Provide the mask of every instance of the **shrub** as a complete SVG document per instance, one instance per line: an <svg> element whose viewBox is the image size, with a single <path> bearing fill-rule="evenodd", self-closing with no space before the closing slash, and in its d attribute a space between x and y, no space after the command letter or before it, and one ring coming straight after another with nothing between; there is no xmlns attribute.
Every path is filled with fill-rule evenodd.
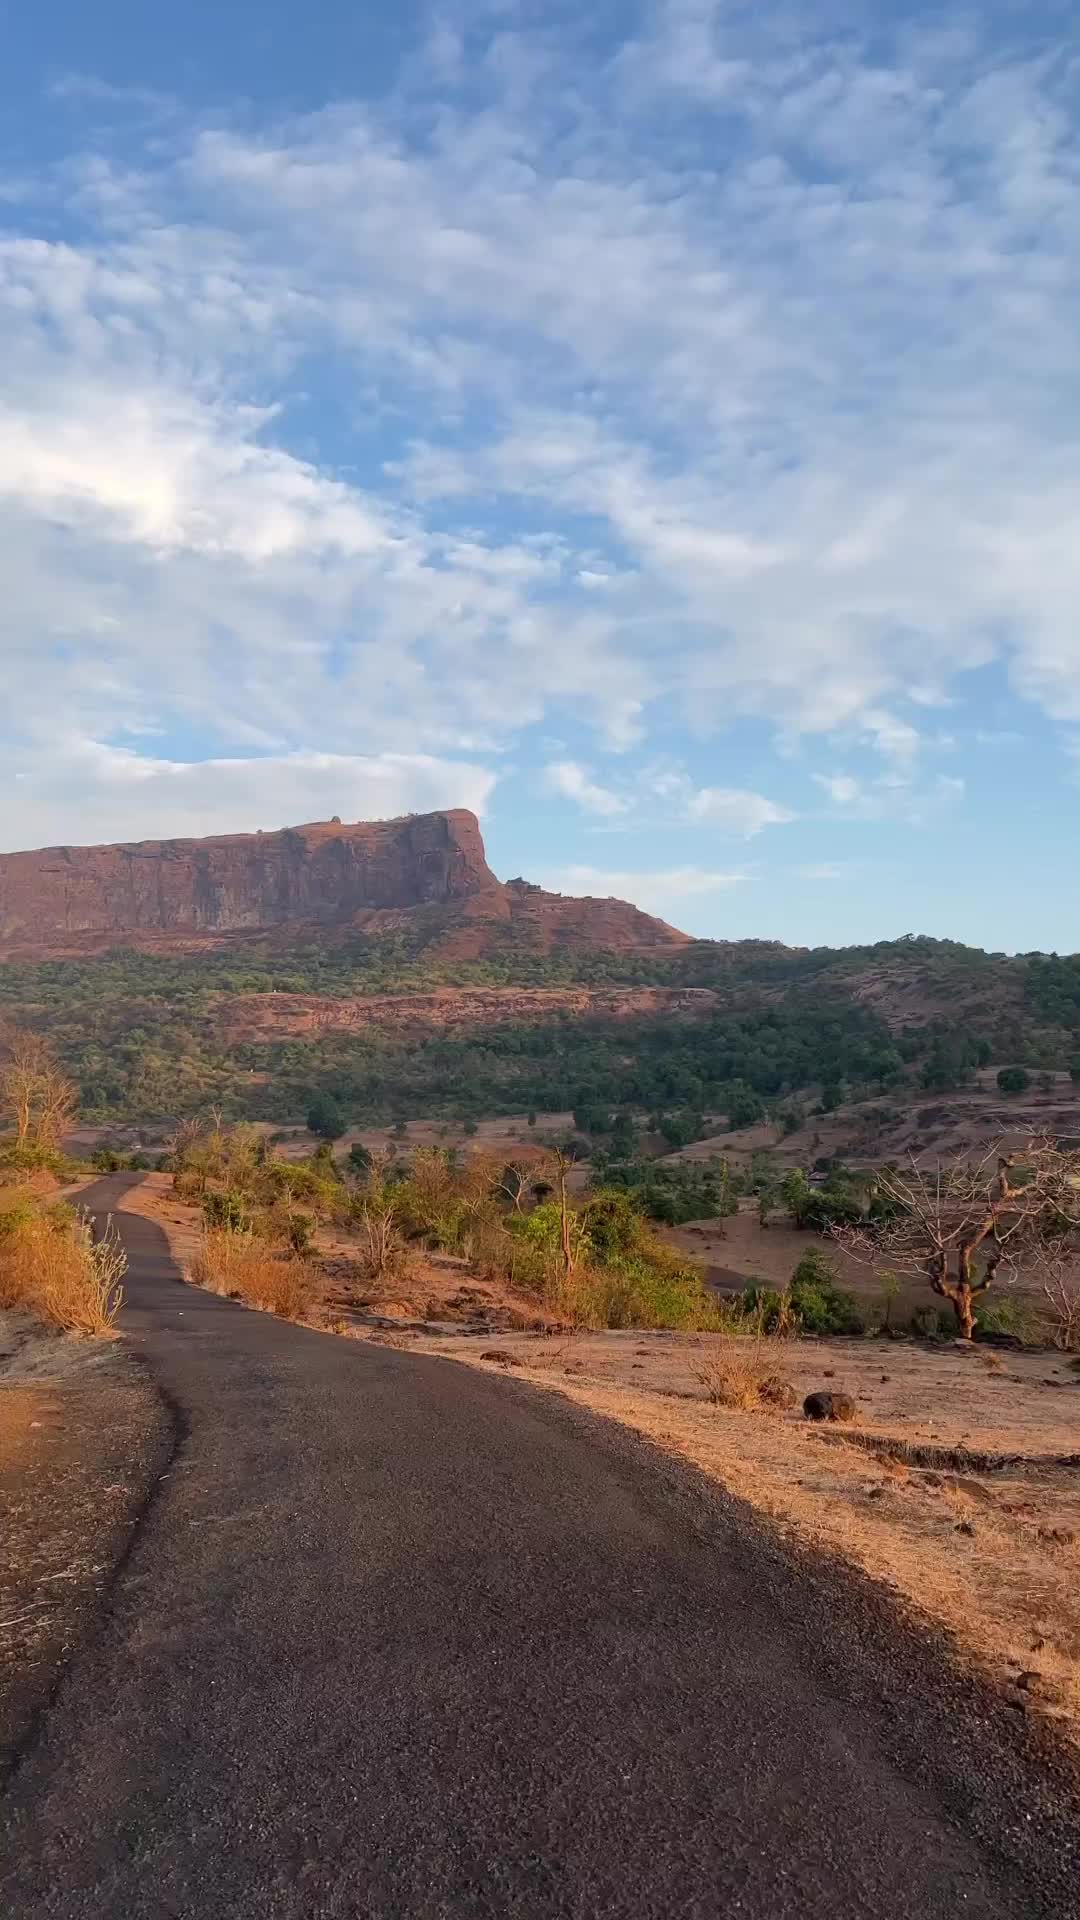
<svg viewBox="0 0 1080 1920"><path fill-rule="evenodd" d="M314 1226L313 1216L301 1212L291 1214L288 1219L286 1233L287 1244L296 1255L306 1255L311 1251Z"/></svg>
<svg viewBox="0 0 1080 1920"><path fill-rule="evenodd" d="M806 1249L795 1270L790 1289L791 1307L804 1331L817 1334L857 1334L865 1331L865 1323L852 1295L837 1286L835 1269L827 1257L819 1249Z"/></svg>
<svg viewBox="0 0 1080 1920"><path fill-rule="evenodd" d="M1012 1336L1026 1343L1036 1343L1042 1331L1037 1315L1027 1301L1013 1297L999 1297L995 1300L984 1300L976 1309L977 1334L998 1334Z"/></svg>
<svg viewBox="0 0 1080 1920"><path fill-rule="evenodd" d="M724 1332L716 1342L701 1346L693 1371L713 1404L736 1410L751 1410L763 1405L779 1408L790 1404L793 1396L778 1364L777 1341L768 1337L761 1317L751 1315L742 1332Z"/></svg>
<svg viewBox="0 0 1080 1920"><path fill-rule="evenodd" d="M999 1090L1004 1093L1010 1094L1024 1092L1031 1086L1030 1075L1023 1067L1007 1067L999 1070L996 1077Z"/></svg>
<svg viewBox="0 0 1080 1920"><path fill-rule="evenodd" d="M320 1093L312 1100L307 1117L308 1130L321 1139L329 1142L339 1138L346 1130L346 1118L337 1100L327 1093Z"/></svg>
<svg viewBox="0 0 1080 1920"><path fill-rule="evenodd" d="M778 1290L756 1280L745 1288L739 1304L739 1311L747 1323L756 1323L764 1334L787 1334L795 1330L796 1320L789 1290Z"/></svg>
<svg viewBox="0 0 1080 1920"><path fill-rule="evenodd" d="M235 1233L249 1233L252 1225L250 1215L242 1196L230 1190L207 1192L203 1199L202 1208L205 1227L222 1229Z"/></svg>
<svg viewBox="0 0 1080 1920"><path fill-rule="evenodd" d="M920 1306L912 1315L910 1324L912 1332L923 1338L938 1339L950 1337L955 1330L955 1320L951 1310L940 1310L933 1306Z"/></svg>

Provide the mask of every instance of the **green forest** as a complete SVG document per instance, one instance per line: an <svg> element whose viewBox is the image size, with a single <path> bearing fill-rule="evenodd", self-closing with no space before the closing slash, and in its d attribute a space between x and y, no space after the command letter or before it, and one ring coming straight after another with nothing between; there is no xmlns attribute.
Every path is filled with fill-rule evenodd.
<svg viewBox="0 0 1080 1920"><path fill-rule="evenodd" d="M0 966L0 1015L47 1032L79 1085L86 1119L166 1120L218 1104L227 1115L285 1122L302 1117L319 1092L334 1097L352 1125L430 1115L454 1120L511 1111L572 1109L599 1125L622 1109L682 1118L691 1138L694 1116L712 1110L745 1125L807 1086L822 1087L823 1106L909 1082L935 1092L963 1086L992 1059L1034 1067L1064 1067L1080 1054L1080 960L1035 955L1011 961L943 941L911 938L867 948L791 950L766 942L700 943L673 954L502 952L477 963L447 962L415 935L283 948L257 943L212 954L154 955L123 949L93 960ZM342 998L427 991L440 986L564 986L709 986L724 993L720 1008L705 1017L570 1018L403 1035L375 1030L310 1039L230 1044L221 1012L225 997L276 992ZM906 992L919 988L956 1009L955 1017L889 1023L881 993L869 1004L860 985L885 974Z"/></svg>

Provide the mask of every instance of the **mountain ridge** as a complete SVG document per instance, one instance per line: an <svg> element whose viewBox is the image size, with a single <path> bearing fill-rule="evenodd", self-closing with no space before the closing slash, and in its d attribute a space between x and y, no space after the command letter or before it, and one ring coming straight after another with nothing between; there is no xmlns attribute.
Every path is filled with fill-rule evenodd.
<svg viewBox="0 0 1080 1920"><path fill-rule="evenodd" d="M466 809L449 809L379 821L343 823L339 818L266 832L44 848L0 855L0 960L82 959L121 944L149 951L208 951L239 938L382 934L422 924L437 950L458 959L477 959L506 940L535 953L588 948L673 951L690 944L689 937L627 902L551 894L522 880L501 883L489 866L478 819Z"/></svg>

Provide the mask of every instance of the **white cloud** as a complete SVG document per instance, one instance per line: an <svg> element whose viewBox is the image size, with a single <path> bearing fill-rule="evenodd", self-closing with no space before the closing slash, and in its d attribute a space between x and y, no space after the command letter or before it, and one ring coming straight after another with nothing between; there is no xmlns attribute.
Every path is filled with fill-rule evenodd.
<svg viewBox="0 0 1080 1920"><path fill-rule="evenodd" d="M808 864L794 869L799 877L813 882L831 882L843 879L847 870L843 863L835 862L821 862Z"/></svg>
<svg viewBox="0 0 1080 1920"><path fill-rule="evenodd" d="M735 789L704 788L698 791L689 802L688 813L693 820L718 826L723 832L748 838L753 837L768 825L789 823L797 817L792 811L754 792Z"/></svg>
<svg viewBox="0 0 1080 1920"><path fill-rule="evenodd" d="M544 778L547 788L552 792L574 801L585 811L604 817L612 817L625 813L630 805L628 800L596 782L587 769L572 761L551 763L545 770Z"/></svg>
<svg viewBox="0 0 1080 1920"><path fill-rule="evenodd" d="M839 807L850 807L857 803L862 795L862 789L859 781L847 774L825 775L817 773L812 776L816 783L825 790L833 804Z"/></svg>
<svg viewBox="0 0 1080 1920"><path fill-rule="evenodd" d="M73 710L88 736L137 742L155 727L225 761L255 749L280 768L311 745L344 758L504 754L522 730L572 720L623 753L664 727L703 736L751 716L790 741L807 732L871 744L903 783L921 746L908 712L952 700L965 672L995 663L1056 722L1080 721L1080 489L1073 427L1059 400L1072 375L1080 275L1080 139L1070 107L1071 68L1047 41L994 40L989 22L877 33L703 0L661 0L613 60L521 15L436 25L385 98L272 120L254 108L202 125L175 107L80 81L63 83L62 128L83 110L94 158L60 149L54 165L0 184L12 229L0 238L0 507L2 743L42 791L54 715ZM694 816L754 833L753 816L718 788ZM839 806L873 805L853 782L829 796Z"/></svg>
<svg viewBox="0 0 1080 1920"><path fill-rule="evenodd" d="M89 844L127 839L196 836L224 830L264 831L339 815L346 820L392 817L411 811L463 806L483 814L495 784L495 774L479 766L418 755L345 756L305 750L284 755L185 762L169 760L84 739L59 737L56 742L57 761L46 776L34 760L14 773L20 784L4 814L2 852L50 844Z"/></svg>

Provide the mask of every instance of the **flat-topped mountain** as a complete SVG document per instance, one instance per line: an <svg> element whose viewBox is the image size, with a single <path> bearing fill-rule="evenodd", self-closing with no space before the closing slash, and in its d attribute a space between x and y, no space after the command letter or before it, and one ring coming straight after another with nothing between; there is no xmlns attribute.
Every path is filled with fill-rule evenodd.
<svg viewBox="0 0 1080 1920"><path fill-rule="evenodd" d="M0 855L0 957L25 959L75 956L121 945L173 949L213 947L241 934L388 931L420 922L429 940L444 936L452 949L477 957L506 940L540 953L563 947L622 949L677 948L687 937L624 902L564 898L517 881L503 886L488 865L478 820L467 810L449 810L384 821L342 824L338 819L270 832L86 847L69 846Z"/></svg>

